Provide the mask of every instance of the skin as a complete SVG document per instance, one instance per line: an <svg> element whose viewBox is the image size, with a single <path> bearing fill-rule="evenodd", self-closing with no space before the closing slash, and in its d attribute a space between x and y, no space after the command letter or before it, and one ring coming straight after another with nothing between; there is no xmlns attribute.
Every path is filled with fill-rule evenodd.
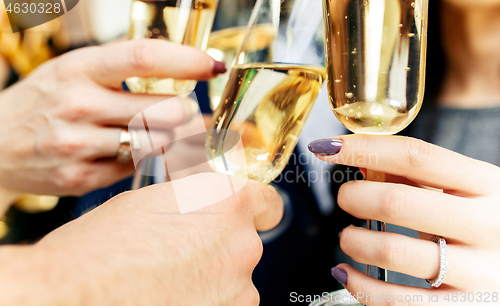
<svg viewBox="0 0 500 306"><path fill-rule="evenodd" d="M10 264L0 267L2 305L184 305L259 305L259 295L251 280L252 271L260 259L263 247L257 232L268 230L276 226L282 217L283 205L277 192L272 187L258 183L232 178L235 185L245 186L238 192L212 206L181 216L172 183L160 184L132 192L121 194L103 205L51 233L35 245L4 247L0 248L0 259ZM206 173L181 179L188 187L202 180L220 186L229 179L222 174ZM222 191L215 188L208 190L197 190L197 196L193 201L200 201Z"/></svg>
<svg viewBox="0 0 500 306"><path fill-rule="evenodd" d="M132 163L120 164L114 161L119 145L119 136L122 129L128 127L130 120L142 111L158 103L170 98L161 108L149 113L147 118L152 137L156 143L166 143L171 136L166 131L183 125L191 121L198 111L197 103L192 100L165 96L135 95L120 91L121 82L129 76L153 76L203 80L213 77L213 60L205 53L196 49L156 40L121 42L98 47L81 48L45 63L22 81L0 93L0 122L0 145L10 149L0 151L0 211L5 210L12 201L22 194L80 195L95 189L107 186L133 174L135 170ZM147 144L149 140L144 132L138 136L142 144Z"/></svg>
<svg viewBox="0 0 500 306"><path fill-rule="evenodd" d="M337 202L346 211L358 218L383 221L420 231L422 239L414 239L399 234L374 232L352 226L345 229L341 234L340 245L344 252L356 261L426 279L434 279L439 272L438 247L431 241L434 236L441 236L447 240L448 266L444 284L438 289L426 289L401 286L378 281L345 264L337 266L348 273L348 282L344 287L355 296L359 294L378 296L423 295L423 303L398 301L388 302L370 300L362 297L359 301L366 305L450 305L450 301L443 300L447 294L456 292L473 293L476 300L479 292L493 294L500 288L500 266L497 259L500 255L499 224L496 216L500 213L498 183L500 179L500 168L490 164L475 160L421 141L405 137L353 135L340 137L344 142L341 152L335 156L316 156L325 161L353 166L386 173L386 183L365 181L351 182L341 186ZM468 1L464 0L446 0L442 6L444 47L447 58L447 71L439 101L442 106L460 108L494 107L500 105L500 18L500 2L495 0ZM453 305L477 305L479 302L462 302L462 294ZM428 296L438 294L440 299L436 302L429 303ZM366 156L368 151L378 159L354 158Z"/></svg>
<svg viewBox="0 0 500 306"><path fill-rule="evenodd" d="M262 243L256 231L268 230L279 224L283 211L283 204L277 192L267 185L231 178L233 185L243 187L229 195L218 187L227 185L228 176L211 173L191 175L193 171L203 171L203 166L188 170L188 163L186 169L176 174L177 182L157 185L119 195L96 209L54 231L35 244L27 246L5 246L0 248L0 260L10 263L0 268L2 305L259 305L259 295L252 282L252 272L262 254ZM0 212L5 211L12 200L23 193L35 193L61 195L85 193L131 175L135 171L132 163L118 165L115 161L121 127L127 127L132 117L154 105L155 109L147 118L153 145L171 141L167 128L175 131L175 141L191 135L209 121L197 114L198 108L193 100L162 96L133 95L119 90L122 81L131 76L205 80L213 77L213 59L199 50L162 41L147 40L121 42L98 47L82 48L48 62L17 84L0 93L1 114L0 144L10 149L0 151ZM176 143L167 154L169 160L185 159L205 161L204 138ZM181 215L179 209L196 205L216 196L224 199L189 214ZM192 195L189 203L176 201L183 194ZM141 144L149 141L146 135L139 134ZM194 193L191 186L205 186L197 189ZM179 190L179 182L183 182L184 190ZM166 103L157 104L170 98Z"/></svg>
<svg viewBox="0 0 500 306"><path fill-rule="evenodd" d="M447 62L447 69L439 101L443 106L465 108L492 107L500 105L500 51L500 4L499 0L481 0L477 1L457 0L443 0L441 29L443 40L443 46Z"/></svg>
<svg viewBox="0 0 500 306"><path fill-rule="evenodd" d="M423 239L414 239L399 234L375 232L352 226L342 231L340 245L344 252L358 262L377 266L421 278L431 279L437 276L439 270L438 249L429 237L440 236L447 240L448 266L444 285L436 290L407 287L386 283L373 279L345 264L338 265L348 273L347 289L354 295L361 293L376 295L422 295L427 302L428 296L438 293L441 298L439 305L448 304L443 299L447 293L460 292L497 292L500 285L500 265L496 259L500 254L500 243L497 238L500 230L496 216L500 213L498 183L500 179L500 167L472 159L419 140L404 137L354 135L337 138L344 142L341 152L335 156L318 156L321 160L358 167L388 174L384 183L367 181L348 182L341 187L338 197L340 208L361 219L378 220L424 232ZM367 305L388 305L361 299ZM391 305L428 305L415 303L396 303ZM362 158L367 152L379 158Z"/></svg>

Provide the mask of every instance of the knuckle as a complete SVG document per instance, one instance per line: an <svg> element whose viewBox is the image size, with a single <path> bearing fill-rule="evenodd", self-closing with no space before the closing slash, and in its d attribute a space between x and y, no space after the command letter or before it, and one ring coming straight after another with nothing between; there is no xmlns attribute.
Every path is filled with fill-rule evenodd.
<svg viewBox="0 0 500 306"><path fill-rule="evenodd" d="M388 222L391 220L404 219L410 207L413 202L411 190L402 186L391 186L387 187L383 194L379 209L380 209L379 213L382 218Z"/></svg>
<svg viewBox="0 0 500 306"><path fill-rule="evenodd" d="M250 255L251 255L252 259L255 259L255 262L258 262L262 256L263 252L263 245L262 241L257 233L255 231L247 241L248 242L247 246L247 250Z"/></svg>
<svg viewBox="0 0 500 306"><path fill-rule="evenodd" d="M174 126L180 125L186 122L188 118L187 109L187 105L186 105L181 101L171 101L176 103L168 103L168 108L165 114L164 118L169 121L171 125L176 125Z"/></svg>
<svg viewBox="0 0 500 306"><path fill-rule="evenodd" d="M340 237L339 245L342 251L347 254L350 255L351 255L350 248L353 242L356 241L352 231L348 228L347 228L343 230Z"/></svg>
<svg viewBox="0 0 500 306"><path fill-rule="evenodd" d="M368 135L361 134L358 136L357 134L357 141L349 143L354 146L354 152L358 152L354 154L349 158L352 158L352 163L356 164L356 166L361 167L366 167L370 166L370 160L369 155L374 153L376 151L373 144L373 138Z"/></svg>
<svg viewBox="0 0 500 306"><path fill-rule="evenodd" d="M47 155L54 155L60 157L73 157L76 153L84 148L84 144L79 137L77 137L72 133L66 130L62 129L57 129L49 133L48 137L46 137L44 144L42 148L44 152L41 152Z"/></svg>
<svg viewBox="0 0 500 306"><path fill-rule="evenodd" d="M398 237L394 236L387 236L382 239L380 245L379 259L381 263L385 263L395 267L399 267L405 260L406 246L403 240Z"/></svg>
<svg viewBox="0 0 500 306"><path fill-rule="evenodd" d="M67 166L69 167L64 167L57 171L55 178L55 182L56 186L62 190L69 191L73 194L77 194L81 191L86 189L85 182L86 184L85 175L82 167L78 166Z"/></svg>
<svg viewBox="0 0 500 306"><path fill-rule="evenodd" d="M53 63L54 74L53 74L57 81L64 83L68 81L68 78L80 75L79 70L77 67L79 62L71 52L59 56Z"/></svg>
<svg viewBox="0 0 500 306"><path fill-rule="evenodd" d="M415 169L423 168L427 166L430 160L431 156L431 146L424 142L424 141L412 138L406 138L403 143L404 163L405 169L409 172Z"/></svg>
<svg viewBox="0 0 500 306"><path fill-rule="evenodd" d="M142 40L132 44L130 54L130 64L133 69L139 71L148 71L154 68L154 57L155 51L151 43L147 41Z"/></svg>
<svg viewBox="0 0 500 306"><path fill-rule="evenodd" d="M251 289L247 297L248 305L251 306L256 306L260 305L260 295L258 291L254 285L252 283Z"/></svg>
<svg viewBox="0 0 500 306"><path fill-rule="evenodd" d="M71 122L75 122L83 120L90 117L94 114L95 110L93 105L87 101L82 100L73 98L71 101L62 105L61 116L67 120Z"/></svg>

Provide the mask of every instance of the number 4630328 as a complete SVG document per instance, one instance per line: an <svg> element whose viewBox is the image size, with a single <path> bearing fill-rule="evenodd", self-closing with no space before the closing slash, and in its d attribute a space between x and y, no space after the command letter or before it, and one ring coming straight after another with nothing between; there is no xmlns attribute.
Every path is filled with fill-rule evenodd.
<svg viewBox="0 0 500 306"><path fill-rule="evenodd" d="M49 2L47 3L9 3L6 9L7 12L11 14L36 14L34 13L43 14L58 14L62 12L63 8L62 3L53 3Z"/></svg>

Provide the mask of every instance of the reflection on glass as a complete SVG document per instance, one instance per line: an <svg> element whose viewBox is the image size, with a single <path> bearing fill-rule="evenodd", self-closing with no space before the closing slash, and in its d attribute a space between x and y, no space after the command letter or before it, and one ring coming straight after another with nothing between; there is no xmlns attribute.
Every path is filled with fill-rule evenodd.
<svg viewBox="0 0 500 306"><path fill-rule="evenodd" d="M350 130L356 133L375 134L395 134L405 128L415 117L420 109L424 94L427 18L427 0L406 1L398 0L367 0L361 1L329 0L325 2L325 28L327 33L326 54L328 65L328 87L332 107L337 118Z"/></svg>
<svg viewBox="0 0 500 306"><path fill-rule="evenodd" d="M323 50L324 33L322 29L322 16L321 2L313 0L286 1L259 0L252 15L248 29L239 52L236 55L235 64L214 115L211 127L212 131L207 140L207 156L213 169L219 172L247 177L265 183L270 183L282 172L294 150L303 127L326 77ZM236 131L241 137L243 148L236 150L227 149L227 131Z"/></svg>
<svg viewBox="0 0 500 306"><path fill-rule="evenodd" d="M194 47L205 50L208 40L216 10L218 1L213 0L134 0L132 4L131 18L131 22L128 35L128 39L141 39L145 38L158 39L164 39L177 43ZM179 95L192 91L196 85L196 81L192 80L181 80L150 78L142 78L134 77L126 80L126 83L131 92L137 93Z"/></svg>
<svg viewBox="0 0 500 306"><path fill-rule="evenodd" d="M213 32L210 37L208 45L207 53L215 59L230 64L234 62L238 51L245 37L246 27L235 27ZM271 24L262 24L264 25L259 25L252 29L252 41L247 41L245 49L250 50L250 52L257 50L261 50L268 49L274 38L274 30ZM215 78L208 81L209 89L209 96L212 110L215 110L219 104L225 87L229 79L231 71L229 69L228 72L219 75Z"/></svg>

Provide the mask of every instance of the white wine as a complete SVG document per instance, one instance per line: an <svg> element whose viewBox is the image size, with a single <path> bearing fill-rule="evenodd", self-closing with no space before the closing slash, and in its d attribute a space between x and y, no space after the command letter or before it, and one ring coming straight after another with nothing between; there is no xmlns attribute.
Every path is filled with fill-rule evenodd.
<svg viewBox="0 0 500 306"><path fill-rule="evenodd" d="M352 132L370 134L394 134L399 132L412 122L420 109L424 94L427 21L427 0L368 0L358 1L330 0L324 2L326 41L326 56L328 64L328 87L331 106L338 119Z"/></svg>
<svg viewBox="0 0 500 306"><path fill-rule="evenodd" d="M237 65L233 69L221 103L215 111L212 126L214 130L210 133L207 148L207 156L213 169L219 172L247 177L264 183L268 183L275 179L283 170L297 143L299 135L312 108L326 76L325 68L321 67L283 64L243 64ZM235 149L225 147L227 141L226 137L228 129L237 132L241 137L243 148Z"/></svg>
<svg viewBox="0 0 500 306"><path fill-rule="evenodd" d="M334 111L338 119L350 130L355 133L376 134L387 134L395 134L406 127L408 120L412 120L415 108L409 111L393 107L385 103L371 102L357 102L345 104L341 107L335 108Z"/></svg>
<svg viewBox="0 0 500 306"><path fill-rule="evenodd" d="M217 6L218 0L133 0L131 15L131 22L128 34L128 39L140 39L144 38L159 39L165 39L176 43L190 46L205 50L207 45ZM138 93L176 95L187 93L193 90L197 82L193 80L181 80L150 78L142 78L134 77L126 80L127 86L131 92Z"/></svg>
<svg viewBox="0 0 500 306"><path fill-rule="evenodd" d="M228 64L234 63L237 53L242 45L244 40L247 27L235 27L213 32L210 37L208 44L207 53L217 61L222 61ZM272 24L260 24L251 29L251 33L249 33L245 48L249 52L255 52L259 50L270 50L270 46L275 36L275 32ZM221 97L230 75L231 70L227 70L229 71L214 78L208 81L210 102L212 110L216 109L221 100Z"/></svg>

